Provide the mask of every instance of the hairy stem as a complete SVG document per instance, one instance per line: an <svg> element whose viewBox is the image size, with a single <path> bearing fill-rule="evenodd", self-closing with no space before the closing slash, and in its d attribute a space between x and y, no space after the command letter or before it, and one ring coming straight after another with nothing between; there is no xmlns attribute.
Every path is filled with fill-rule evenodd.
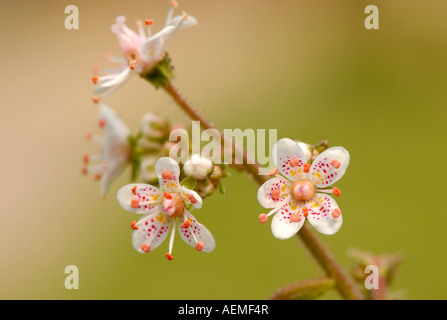
<svg viewBox="0 0 447 320"><path fill-rule="evenodd" d="M308 300L317 298L322 295L328 290L334 287L335 282L333 278L323 277L322 278L306 280L291 284L287 286L282 288L273 294L268 300Z"/></svg>
<svg viewBox="0 0 447 320"><path fill-rule="evenodd" d="M217 130L220 134L222 147L230 145L233 149L233 156L237 154L242 158L242 164L238 167L241 167L250 175L252 179L261 184L265 181L262 176L259 175L259 165L242 149L229 141L227 141L221 131L214 126L191 106L187 101L172 84L171 82L168 82L166 86L163 87L165 90L191 119L195 121L199 121L202 128L205 129L212 129Z"/></svg>
<svg viewBox="0 0 447 320"><path fill-rule="evenodd" d="M297 236L299 237L321 267L325 271L326 275L334 279L336 288L341 296L346 299L363 299L348 276L344 272L339 264L333 258L325 247L317 237L312 232L307 225L304 224ZM220 131L192 107L187 101L169 81L163 88L173 99L184 112L194 121L199 121L203 129L214 129ZM259 165L242 149L238 146L233 146L233 152L242 156L243 161L242 168L260 185L265 182L268 178L259 174ZM221 133L221 139L222 145L228 143Z"/></svg>
<svg viewBox="0 0 447 320"><path fill-rule="evenodd" d="M304 224L297 235L310 251L317 262L322 268L328 276L334 279L336 288L339 293L344 299L351 300L360 300L363 298L352 281L344 272L341 266L335 260L320 240L316 237L307 224Z"/></svg>

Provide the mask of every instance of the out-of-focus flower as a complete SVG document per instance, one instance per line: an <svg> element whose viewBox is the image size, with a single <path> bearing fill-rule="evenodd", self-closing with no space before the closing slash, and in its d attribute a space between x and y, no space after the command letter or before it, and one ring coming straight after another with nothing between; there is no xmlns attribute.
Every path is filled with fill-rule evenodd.
<svg viewBox="0 0 447 320"><path fill-rule="evenodd" d="M140 166L139 170L140 178L147 183L151 184L156 183L158 182L158 178L155 172L155 164L157 160L158 159L156 155L151 155L143 157L142 157L140 161Z"/></svg>
<svg viewBox="0 0 447 320"><path fill-rule="evenodd" d="M151 112L147 112L149 113L144 114L141 121L140 138L139 136L138 143L139 147L147 151L155 151L159 153L163 146L165 142L167 142L169 138L170 126L169 121L165 117Z"/></svg>
<svg viewBox="0 0 447 320"><path fill-rule="evenodd" d="M99 136L89 132L86 136L87 139L97 142L100 146L100 154L94 155L84 155L83 158L84 165L81 171L85 174L93 174L95 178L101 181L100 193L104 197L113 179L117 177L129 162L130 155L129 134L129 130L127 126L111 108L102 104L99 108L98 125L102 128L105 134L104 136Z"/></svg>
<svg viewBox="0 0 447 320"><path fill-rule="evenodd" d="M273 235L280 239L286 239L296 234L302 226L307 218L310 224L321 233L329 235L336 233L342 225L342 217L341 212L335 200L326 193L338 196L342 193L338 188L325 189L340 179L344 174L349 164L350 157L348 151L342 147L333 147L324 151L317 156L311 165L307 163L308 159L297 142L286 138L278 141L272 149L274 163L277 168L272 173L277 175L263 184L258 191L258 201L264 207L273 209L267 214L261 214L258 219L263 223L267 222L269 216L274 215L271 226Z"/></svg>
<svg viewBox="0 0 447 320"><path fill-rule="evenodd" d="M170 9L168 13L165 25L158 33L152 34L152 30L153 20L137 21L138 32L133 31L126 26L124 16L118 16L115 23L111 28L112 32L116 34L122 51L123 57L118 57L110 55L106 55L106 59L120 64L118 68L104 69L95 69L92 81L96 84L93 101L96 102L115 91L123 85L135 75L140 75L146 78L155 68L160 63L166 58L166 54L164 50L166 46L180 28L196 25L197 21L195 18L184 13L182 15L174 16L174 8L178 5L176 1L172 1ZM166 69L165 72L170 71Z"/></svg>
<svg viewBox="0 0 447 320"><path fill-rule="evenodd" d="M138 252L145 253L156 249L166 238L171 228L169 251L165 254L168 261L173 259L172 252L176 227L182 239L189 245L199 251L210 252L215 249L215 241L209 230L197 221L193 215L189 212L190 208L202 208L202 199L197 193L180 185L179 180L180 169L178 165L172 158L162 157L155 163L155 172L159 180L160 189L148 184L129 184L123 187L118 191L117 200L126 211L144 215L138 222L133 221L131 225L134 230L132 237L132 245Z"/></svg>

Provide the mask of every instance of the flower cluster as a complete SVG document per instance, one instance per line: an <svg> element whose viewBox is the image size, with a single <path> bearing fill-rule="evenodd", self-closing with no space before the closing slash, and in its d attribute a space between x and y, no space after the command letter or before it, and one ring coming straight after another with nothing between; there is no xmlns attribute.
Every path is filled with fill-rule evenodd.
<svg viewBox="0 0 447 320"><path fill-rule="evenodd" d="M87 138L100 143L100 155L84 155L82 172L91 174L101 181L101 196L105 195L112 181L130 164L132 170L131 181L140 181L122 186L117 193L117 200L124 210L143 216L138 220L132 221L132 245L137 252L146 253L153 251L170 235L169 246L165 257L173 261L173 245L176 232L189 245L202 252L212 252L216 247L215 241L210 231L196 220L191 211L202 207L203 200L216 191L225 192L221 180L228 175L225 165L217 165L209 159L198 154L193 154L181 165L168 156L174 144L180 141L169 141L170 133L173 128L167 119L155 113L148 113L143 116L138 134L132 135L125 124L111 108L100 104L98 123L105 133L102 137L88 132ZM259 203L272 211L258 215L263 224L273 215L271 227L274 236L280 239L287 239L296 234L307 220L320 233L331 235L339 230L343 221L340 208L330 194L340 196L341 190L331 186L343 176L349 164L350 157L348 151L341 147L328 148L325 141L315 146L285 138L278 141L273 148L272 153L276 168L270 174L275 177L262 184L257 193ZM178 5L176 1L172 1L164 26L158 33L152 34L153 20L139 21L137 33L126 26L124 16L118 16L111 29L117 36L122 52L122 57L107 55L108 61L120 63L120 67L109 69L96 69L93 81L96 85L93 100L97 102L119 88L135 75L139 75L157 87L164 85L167 93L172 86L167 86L172 76L172 69L165 48L179 29L197 24L197 20L188 14L174 15L174 10ZM178 103L179 95L171 95Z"/></svg>

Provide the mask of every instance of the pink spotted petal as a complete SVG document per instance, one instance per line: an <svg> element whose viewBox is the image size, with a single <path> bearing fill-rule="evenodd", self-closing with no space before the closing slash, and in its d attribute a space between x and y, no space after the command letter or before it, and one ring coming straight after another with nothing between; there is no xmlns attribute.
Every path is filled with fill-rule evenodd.
<svg viewBox="0 0 447 320"><path fill-rule="evenodd" d="M186 204L192 204L194 208L199 209L202 207L202 199L198 193L185 187L181 187L181 195Z"/></svg>
<svg viewBox="0 0 447 320"><path fill-rule="evenodd" d="M159 180L160 186L162 190L169 192L175 192L180 193L181 189L179 183L179 178L180 170L179 166L175 160L171 158L167 157L162 157L157 160L155 167L155 172Z"/></svg>
<svg viewBox="0 0 447 320"><path fill-rule="evenodd" d="M163 197L163 193L157 188L151 185L145 184L129 184L120 188L117 194L117 199L122 208L130 212L138 214L147 214L155 212L161 210L162 206ZM138 206L134 205L138 202ZM136 198L139 201L135 201Z"/></svg>
<svg viewBox="0 0 447 320"><path fill-rule="evenodd" d="M285 177L291 181L295 181L300 180L304 178L303 165L306 161L306 157L304 153L299 146L297 142L287 138L283 138L277 142L274 146L272 150L272 156L275 164L279 172Z"/></svg>
<svg viewBox="0 0 447 320"><path fill-rule="evenodd" d="M317 157L313 162L310 169L309 174L309 178L317 187L322 188L329 186L333 184L337 181L344 175L349 164L350 156L348 151L342 147L333 147L326 150L319 155Z"/></svg>
<svg viewBox="0 0 447 320"><path fill-rule="evenodd" d="M160 211L143 216L136 224L137 230L133 231L132 236L132 244L135 250L139 252L144 253L142 248L143 244L146 246L150 246L150 251L152 251L158 247L166 238L169 232L172 223L172 219L166 216Z"/></svg>
<svg viewBox="0 0 447 320"><path fill-rule="evenodd" d="M326 194L320 193L316 193L313 200L309 201L308 208L309 209L307 218L310 224L318 231L323 234L330 235L335 234L340 228L343 222L341 212L336 202L333 198ZM333 216L337 216L336 218Z"/></svg>
<svg viewBox="0 0 447 320"><path fill-rule="evenodd" d="M289 181L281 177L277 177L270 179L263 184L258 190L258 203L265 208L273 208L284 202L286 199L287 195L291 193L292 182ZM278 191L275 190L279 190L280 194L279 200L277 196Z"/></svg>
<svg viewBox="0 0 447 320"><path fill-rule="evenodd" d="M272 220L271 227L273 235L277 238L282 240L287 239L295 235L300 229L304 223L305 219L304 215L302 213L302 209L299 202L293 199L279 211L275 214ZM299 220L295 222L291 220L291 214L299 214Z"/></svg>
<svg viewBox="0 0 447 320"><path fill-rule="evenodd" d="M211 233L206 227L199 223L197 221L193 215L186 211L187 218L192 223L186 228L181 228L185 221L184 218L180 218L180 222L178 225L178 231L182 239L189 245L195 247L198 241L203 242L204 246L201 252L210 252L214 250L216 245L214 238Z"/></svg>

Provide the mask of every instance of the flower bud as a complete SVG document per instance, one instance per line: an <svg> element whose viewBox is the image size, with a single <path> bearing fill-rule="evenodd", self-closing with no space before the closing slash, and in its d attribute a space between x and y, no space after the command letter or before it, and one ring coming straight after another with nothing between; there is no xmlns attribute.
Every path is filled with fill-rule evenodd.
<svg viewBox="0 0 447 320"><path fill-rule="evenodd" d="M223 176L223 172L221 168L217 165L214 165L213 171L212 172L209 176L209 179L214 183L212 184L217 184Z"/></svg>
<svg viewBox="0 0 447 320"><path fill-rule="evenodd" d="M303 152L306 158L306 161L308 161L312 159L313 152L314 148L312 145L299 141L298 140L298 144L301 149Z"/></svg>
<svg viewBox="0 0 447 320"><path fill-rule="evenodd" d="M148 112L144 115L141 120L141 130L142 136L150 140L161 140L166 139L168 132L169 128L169 124L167 119L157 114Z"/></svg>
<svg viewBox="0 0 447 320"><path fill-rule="evenodd" d="M202 157L198 154L193 154L185 163L183 167L184 173L188 176L192 176L199 180L203 180L207 178L213 171L214 166L212 161L207 158Z"/></svg>
<svg viewBox="0 0 447 320"><path fill-rule="evenodd" d="M157 156L146 156L141 159L140 166L139 170L141 179L143 179L146 183L153 184L157 182L158 178L155 172L155 164L157 160Z"/></svg>
<svg viewBox="0 0 447 320"><path fill-rule="evenodd" d="M204 180L198 181L194 189L203 199L212 195L215 191L215 185L208 179L206 180Z"/></svg>

